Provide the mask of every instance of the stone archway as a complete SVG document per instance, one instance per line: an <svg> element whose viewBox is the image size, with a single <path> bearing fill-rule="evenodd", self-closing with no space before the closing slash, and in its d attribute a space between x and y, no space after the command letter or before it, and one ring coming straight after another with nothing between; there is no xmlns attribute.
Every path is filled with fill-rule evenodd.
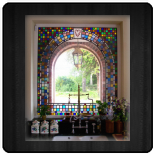
<svg viewBox="0 0 156 156"><path fill-rule="evenodd" d="M50 76L48 77L52 78L49 80L49 103L54 103L55 101L55 65L58 58L63 52L71 48L75 48L77 46L77 42L66 42L61 45L61 49L59 48L56 49L52 55L50 61L50 66L49 64L50 70ZM102 56L101 51L93 44L89 42L79 42L79 47L89 50L97 59L99 63L100 67L100 100L105 101L106 97L105 90L105 61Z"/></svg>

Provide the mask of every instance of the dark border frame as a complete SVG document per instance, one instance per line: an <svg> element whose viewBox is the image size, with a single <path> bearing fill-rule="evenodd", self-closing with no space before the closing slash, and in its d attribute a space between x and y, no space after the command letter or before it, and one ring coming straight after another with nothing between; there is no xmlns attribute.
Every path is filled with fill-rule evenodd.
<svg viewBox="0 0 156 156"><path fill-rule="evenodd" d="M99 153L106 152L149 152L153 147L153 58L153 7L148 3L7 3L3 8L3 149L7 152L58 152L62 153L67 152ZM25 15L130 15L130 82L131 86L130 90L131 112L131 127L130 125L131 133L130 141L124 142L67 142L54 142L44 141L40 142L32 141L25 141L25 74ZM78 9L81 8L81 11Z"/></svg>

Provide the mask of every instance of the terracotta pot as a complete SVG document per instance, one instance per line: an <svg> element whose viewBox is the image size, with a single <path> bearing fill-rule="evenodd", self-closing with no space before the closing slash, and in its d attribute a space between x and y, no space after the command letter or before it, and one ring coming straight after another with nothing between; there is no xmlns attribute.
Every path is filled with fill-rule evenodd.
<svg viewBox="0 0 156 156"><path fill-rule="evenodd" d="M43 115L42 118L44 120L46 120L46 115Z"/></svg>
<svg viewBox="0 0 156 156"><path fill-rule="evenodd" d="M105 127L106 129L105 128L106 133L114 133L114 121L108 120L106 120L105 123Z"/></svg>
<svg viewBox="0 0 156 156"><path fill-rule="evenodd" d="M115 124L115 133L122 133L124 128L123 122L119 121L116 121Z"/></svg>

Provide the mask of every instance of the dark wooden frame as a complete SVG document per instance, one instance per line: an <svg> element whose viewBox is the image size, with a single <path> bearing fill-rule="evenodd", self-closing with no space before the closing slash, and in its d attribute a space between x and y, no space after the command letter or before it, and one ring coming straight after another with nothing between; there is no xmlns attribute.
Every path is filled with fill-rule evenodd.
<svg viewBox="0 0 156 156"><path fill-rule="evenodd" d="M153 64L152 60L153 50L153 9L151 5L147 3L78 3L68 3L64 4L60 3L7 3L3 8L3 147L5 151L10 152L84 152L127 152L149 152L153 147L153 116L152 112L153 106L153 85L152 87L153 79L152 74ZM25 86L25 15L130 15L130 90L131 112L131 136L130 141L124 142L69 142L51 142L37 141L39 142L31 141L25 141Z"/></svg>

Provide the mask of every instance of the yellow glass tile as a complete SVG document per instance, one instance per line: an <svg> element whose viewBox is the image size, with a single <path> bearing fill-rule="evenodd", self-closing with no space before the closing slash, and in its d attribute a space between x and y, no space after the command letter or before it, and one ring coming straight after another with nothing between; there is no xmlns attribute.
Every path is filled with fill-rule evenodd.
<svg viewBox="0 0 156 156"><path fill-rule="evenodd" d="M74 107L77 108L77 106Z"/></svg>
<svg viewBox="0 0 156 156"><path fill-rule="evenodd" d="M113 81L113 78L111 78L111 81Z"/></svg>
<svg viewBox="0 0 156 156"><path fill-rule="evenodd" d="M109 56L110 59L112 59L112 56Z"/></svg>
<svg viewBox="0 0 156 156"><path fill-rule="evenodd" d="M107 63L110 63L110 60L107 60Z"/></svg>
<svg viewBox="0 0 156 156"><path fill-rule="evenodd" d="M89 30L88 30L89 32L91 31Z"/></svg>
<svg viewBox="0 0 156 156"><path fill-rule="evenodd" d="M108 96L110 96L110 93L108 93Z"/></svg>
<svg viewBox="0 0 156 156"><path fill-rule="evenodd" d="M104 51L104 54L107 54L107 51Z"/></svg>
<svg viewBox="0 0 156 156"><path fill-rule="evenodd" d="M91 37L88 37L88 39L91 39Z"/></svg>
<svg viewBox="0 0 156 156"><path fill-rule="evenodd" d="M90 37L92 37L92 34L89 34Z"/></svg>
<svg viewBox="0 0 156 156"><path fill-rule="evenodd" d="M113 87L113 84L111 84L111 87Z"/></svg>
<svg viewBox="0 0 156 156"><path fill-rule="evenodd" d="M74 37L74 35L71 35L71 37Z"/></svg>
<svg viewBox="0 0 156 156"><path fill-rule="evenodd" d="M53 43L55 43L54 39L52 42Z"/></svg>
<svg viewBox="0 0 156 156"><path fill-rule="evenodd" d="M61 38L59 41L60 42L62 42Z"/></svg>
<svg viewBox="0 0 156 156"><path fill-rule="evenodd" d="M37 64L40 65L40 63Z"/></svg>
<svg viewBox="0 0 156 156"><path fill-rule="evenodd" d="M117 85L117 83L114 84Z"/></svg>
<svg viewBox="0 0 156 156"><path fill-rule="evenodd" d="M86 108L86 105L84 105L84 108Z"/></svg>
<svg viewBox="0 0 156 156"><path fill-rule="evenodd" d="M48 45L52 46L53 45L52 42Z"/></svg>
<svg viewBox="0 0 156 156"><path fill-rule="evenodd" d="M110 72L110 69L108 69L108 72ZM107 61L108 61L108 60L107 59Z"/></svg>
<svg viewBox="0 0 156 156"><path fill-rule="evenodd" d="M55 113L52 114L55 115Z"/></svg>
<svg viewBox="0 0 156 156"><path fill-rule="evenodd" d="M91 112L93 109L90 109Z"/></svg>
<svg viewBox="0 0 156 156"><path fill-rule="evenodd" d="M111 69L113 69L113 66L111 66Z"/></svg>
<svg viewBox="0 0 156 156"><path fill-rule="evenodd" d="M97 32L94 33L97 34Z"/></svg>
<svg viewBox="0 0 156 156"><path fill-rule="evenodd" d="M71 109L68 110L71 111Z"/></svg>
<svg viewBox="0 0 156 156"><path fill-rule="evenodd" d="M40 113L37 114L40 115Z"/></svg>
<svg viewBox="0 0 156 156"><path fill-rule="evenodd" d="M108 75L108 78L110 78L110 75Z"/></svg>
<svg viewBox="0 0 156 156"><path fill-rule="evenodd" d="M44 78L42 78L42 81L44 81Z"/></svg>
<svg viewBox="0 0 156 156"><path fill-rule="evenodd" d="M45 38L45 36L42 37Z"/></svg>
<svg viewBox="0 0 156 156"><path fill-rule="evenodd" d="M60 38L61 37L57 37L58 41Z"/></svg>
<svg viewBox="0 0 156 156"><path fill-rule="evenodd" d="M95 111L95 109L92 110Z"/></svg>
<svg viewBox="0 0 156 156"><path fill-rule="evenodd" d="M49 32L46 33L49 34Z"/></svg>
<svg viewBox="0 0 156 156"><path fill-rule="evenodd" d="M67 39L67 36L63 37L66 39Z"/></svg>
<svg viewBox="0 0 156 156"><path fill-rule="evenodd" d="M92 106L89 107L92 108Z"/></svg>
<svg viewBox="0 0 156 156"><path fill-rule="evenodd" d="M41 38L37 39L40 40L40 39Z"/></svg>
<svg viewBox="0 0 156 156"><path fill-rule="evenodd" d="M52 49L54 48L50 48L50 51L54 50Z"/></svg>
<svg viewBox="0 0 156 156"><path fill-rule="evenodd" d="M53 110L56 111L56 109Z"/></svg>
<svg viewBox="0 0 156 156"><path fill-rule="evenodd" d="M98 45L101 46L100 42Z"/></svg>

